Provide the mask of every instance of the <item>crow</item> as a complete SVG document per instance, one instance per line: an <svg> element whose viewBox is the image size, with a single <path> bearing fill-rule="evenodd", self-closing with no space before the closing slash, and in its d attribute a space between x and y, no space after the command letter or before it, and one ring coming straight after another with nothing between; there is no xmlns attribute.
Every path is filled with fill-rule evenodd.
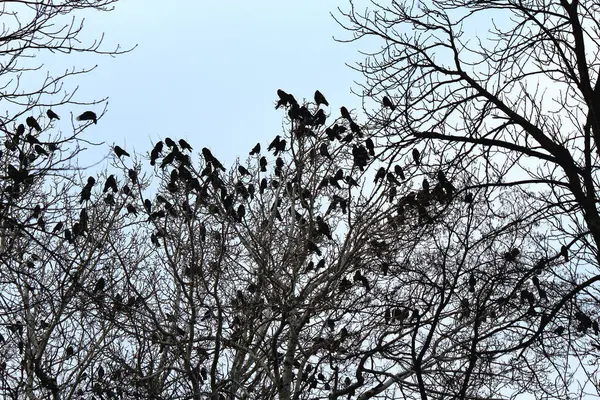
<svg viewBox="0 0 600 400"><path fill-rule="evenodd" d="M118 146L114 146L114 151L118 158L120 158L123 156L130 157L130 154L124 150L120 147Z"/></svg>
<svg viewBox="0 0 600 400"><path fill-rule="evenodd" d="M176 146L175 142L170 138L168 136L165 140L165 143L169 148L176 147Z"/></svg>
<svg viewBox="0 0 600 400"><path fill-rule="evenodd" d="M316 90L314 94L314 98L315 102L317 105L318 106L321 104L323 104L327 106L329 106L329 104L323 95L319 90Z"/></svg>
<svg viewBox="0 0 600 400"><path fill-rule="evenodd" d="M126 207L128 214L135 214L133 215L137 216L137 211L135 207L131 204L128 204Z"/></svg>
<svg viewBox="0 0 600 400"><path fill-rule="evenodd" d="M260 162L259 160L260 168L261 172L265 172L267 171L266 167L267 165L267 161L265 157L261 157Z"/></svg>
<svg viewBox="0 0 600 400"><path fill-rule="evenodd" d="M384 96L383 99L383 106L386 107L390 108L393 112L396 108L396 107L387 96Z"/></svg>
<svg viewBox="0 0 600 400"><path fill-rule="evenodd" d="M381 178L381 180L385 178L386 174L385 168L384 167L380 167L376 174L374 179L374 183L377 183Z"/></svg>
<svg viewBox="0 0 600 400"><path fill-rule="evenodd" d="M350 122L352 122L352 119L349 112L346 107L341 106L343 107L340 108L341 114L341 116L346 119Z"/></svg>
<svg viewBox="0 0 600 400"><path fill-rule="evenodd" d="M23 124L19 124L16 131L16 135L18 136L22 136L24 134L25 130L25 126Z"/></svg>
<svg viewBox="0 0 600 400"><path fill-rule="evenodd" d="M569 256L567 247L563 245L561 248L560 252L561 254L564 258L565 262L568 262L569 260Z"/></svg>
<svg viewBox="0 0 600 400"><path fill-rule="evenodd" d="M366 147L370 155L371 156L375 156L374 148L374 144L372 139L371 138L367 138L365 142Z"/></svg>
<svg viewBox="0 0 600 400"><path fill-rule="evenodd" d="M182 149L190 151L192 151L192 147L183 139L181 139L180 138L179 143Z"/></svg>
<svg viewBox="0 0 600 400"><path fill-rule="evenodd" d="M267 151L276 150L279 145L280 141L281 140L279 135L277 135L269 145L267 149Z"/></svg>
<svg viewBox="0 0 600 400"><path fill-rule="evenodd" d="M252 149L250 153L248 154L251 156L257 154L259 154L261 149L260 143L257 143Z"/></svg>
<svg viewBox="0 0 600 400"><path fill-rule="evenodd" d="M129 169L128 171L128 175L130 179L134 182L137 182L138 175L137 171L133 169Z"/></svg>
<svg viewBox="0 0 600 400"><path fill-rule="evenodd" d="M104 290L106 283L104 277L100 277L96 283L94 288L93 293L95 294Z"/></svg>
<svg viewBox="0 0 600 400"><path fill-rule="evenodd" d="M55 112L50 109L48 109L46 113L50 120L55 119L60 120L60 118Z"/></svg>
<svg viewBox="0 0 600 400"><path fill-rule="evenodd" d="M60 222L56 224L52 232L54 234L58 233L63 227L63 222Z"/></svg>
<svg viewBox="0 0 600 400"><path fill-rule="evenodd" d="M419 166L420 164L420 154L419 150L415 148L415 149L412 150L412 153L413 159L416 165Z"/></svg>
<svg viewBox="0 0 600 400"><path fill-rule="evenodd" d="M239 167L238 165L238 169L239 173L243 176L248 175L250 175L249 171L244 167L240 165Z"/></svg>
<svg viewBox="0 0 600 400"><path fill-rule="evenodd" d="M395 173L403 180L405 180L405 176L402 169L400 165L396 165L394 168Z"/></svg>
<svg viewBox="0 0 600 400"><path fill-rule="evenodd" d="M35 130L39 132L42 130L42 129L39 124L34 117L30 116L26 118L26 123L29 128L37 129Z"/></svg>
<svg viewBox="0 0 600 400"><path fill-rule="evenodd" d="M331 160L332 160L332 157L329 152L328 149L327 143L322 143L319 149L320 155L326 157Z"/></svg>
<svg viewBox="0 0 600 400"><path fill-rule="evenodd" d="M97 118L96 114L92 111L86 111L80 115L76 118L79 121L89 121L89 120L93 121L94 124L97 124Z"/></svg>
<svg viewBox="0 0 600 400"><path fill-rule="evenodd" d="M35 152L39 155L49 156L48 152L41 147L40 145L36 144L34 147Z"/></svg>

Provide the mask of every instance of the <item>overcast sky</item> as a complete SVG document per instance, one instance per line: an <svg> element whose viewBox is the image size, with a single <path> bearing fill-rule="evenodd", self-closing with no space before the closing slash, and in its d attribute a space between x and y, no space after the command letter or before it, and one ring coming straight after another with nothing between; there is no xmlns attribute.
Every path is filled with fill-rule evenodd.
<svg viewBox="0 0 600 400"><path fill-rule="evenodd" d="M47 69L60 72L64 67L99 66L92 74L76 78L73 82L79 85L79 99L110 97L108 112L98 125L89 129L86 134L102 138L108 145L117 144L127 149L144 153L150 149L150 142L168 136L187 139L197 152L205 145L228 164L238 156L245 158L251 147L258 141L265 142L280 133L284 114L281 110L275 111L276 89L281 88L295 95L297 99L312 98L315 89L321 90L331 104L330 110L337 116L341 104L353 108L360 107L360 100L349 92L361 75L344 65L365 59L357 51L359 45L334 42L333 37L348 38L348 34L331 17L337 6L348 9L348 1L327 2L320 0L306 0L299 2L268 0L245 2L230 0L209 1L183 0L168 2L153 0L128 0L117 3L115 10L109 13L91 12L86 18L86 38L96 37L105 32L106 50L118 44L124 47L139 46L130 53L116 57L74 54L64 57L48 54L39 57ZM66 107L58 111L61 116L70 112ZM70 122L61 121L65 129L70 129Z"/></svg>

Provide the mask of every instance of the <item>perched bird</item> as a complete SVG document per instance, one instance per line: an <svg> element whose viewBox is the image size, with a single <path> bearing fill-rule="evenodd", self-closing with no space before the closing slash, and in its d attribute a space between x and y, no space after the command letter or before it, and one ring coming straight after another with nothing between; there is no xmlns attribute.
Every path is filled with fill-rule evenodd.
<svg viewBox="0 0 600 400"><path fill-rule="evenodd" d="M126 207L128 214L135 214L133 215L137 216L137 212L136 208L132 204L128 204Z"/></svg>
<svg viewBox="0 0 600 400"><path fill-rule="evenodd" d="M183 139L181 139L180 138L179 143L182 149L190 151L192 151L192 147Z"/></svg>
<svg viewBox="0 0 600 400"><path fill-rule="evenodd" d="M257 143L252 149L250 153L248 154L252 156L253 155L259 154L261 149L260 143Z"/></svg>
<svg viewBox="0 0 600 400"><path fill-rule="evenodd" d="M114 151L118 158L120 158L123 156L130 157L130 154L123 149L119 146L114 146Z"/></svg>
<svg viewBox="0 0 600 400"><path fill-rule="evenodd" d="M413 160L418 167L420 164L420 153L418 149L414 148L412 151Z"/></svg>
<svg viewBox="0 0 600 400"><path fill-rule="evenodd" d="M169 148L176 147L176 146L175 142L170 138L169 137L165 138L165 143Z"/></svg>
<svg viewBox="0 0 600 400"><path fill-rule="evenodd" d="M405 176L402 169L400 165L396 165L394 168L395 173L403 180L405 180Z"/></svg>
<svg viewBox="0 0 600 400"><path fill-rule="evenodd" d="M471 272L469 278L468 285L469 283L469 292L473 293L475 291L476 279L473 272Z"/></svg>
<svg viewBox="0 0 600 400"><path fill-rule="evenodd" d="M389 108L393 111L397 108L396 107L387 96L384 96L383 99L383 106Z"/></svg>
<svg viewBox="0 0 600 400"><path fill-rule="evenodd" d="M346 119L350 122L352 122L352 119L349 112L346 107L343 106L340 108L341 116Z"/></svg>
<svg viewBox="0 0 600 400"><path fill-rule="evenodd" d="M149 214L153 213L152 212L152 204L150 200L149 199L145 199L144 202L144 207Z"/></svg>
<svg viewBox="0 0 600 400"><path fill-rule="evenodd" d="M392 184L399 185L400 185L400 182L396 179L395 175L391 172L387 172L386 177L388 182Z"/></svg>
<svg viewBox="0 0 600 400"><path fill-rule="evenodd" d="M267 165L267 161L265 157L261 157L260 162L259 160L260 168L261 172L265 172L267 171L266 167Z"/></svg>
<svg viewBox="0 0 600 400"><path fill-rule="evenodd" d="M94 288L93 293L95 294L104 290L106 283L104 277L100 277L96 283Z"/></svg>
<svg viewBox="0 0 600 400"><path fill-rule="evenodd" d="M138 175L137 171L133 169L129 169L128 171L128 175L130 179L134 182L137 182Z"/></svg>
<svg viewBox="0 0 600 400"><path fill-rule="evenodd" d="M114 175L110 175L107 179L104 186L103 191L103 193L105 193L110 189L114 192L112 193L116 193L118 190L116 182Z"/></svg>
<svg viewBox="0 0 600 400"><path fill-rule="evenodd" d="M49 153L44 150L40 145L36 144L34 147L35 152L39 155L49 156Z"/></svg>
<svg viewBox="0 0 600 400"><path fill-rule="evenodd" d="M42 130L42 129L39 124L34 117L30 116L26 118L26 123L29 128L37 129L35 130L39 132Z"/></svg>
<svg viewBox="0 0 600 400"><path fill-rule="evenodd" d="M326 117L325 113L323 109L319 109L316 113L312 119L312 125L315 126L319 126L324 125L326 121Z"/></svg>
<svg viewBox="0 0 600 400"><path fill-rule="evenodd" d="M374 179L374 183L376 183L380 180L384 179L386 175L386 172L384 167L380 167L377 172Z"/></svg>
<svg viewBox="0 0 600 400"><path fill-rule="evenodd" d="M60 118L55 112L50 109L48 109L46 113L50 120L55 119L60 120Z"/></svg>
<svg viewBox="0 0 600 400"><path fill-rule="evenodd" d="M60 223L57 223L53 229L52 233L55 234L59 232L63 227L63 222L58 222Z"/></svg>
<svg viewBox="0 0 600 400"><path fill-rule="evenodd" d="M568 262L569 260L569 256L567 247L563 245L561 248L560 252L561 254L564 258L565 262Z"/></svg>
<svg viewBox="0 0 600 400"><path fill-rule="evenodd" d="M239 164L238 169L239 173L243 176L248 175L250 175L249 171L244 167L240 165Z"/></svg>
<svg viewBox="0 0 600 400"><path fill-rule="evenodd" d="M468 204L472 203L473 201L473 193L469 192L468 191L465 195L464 202Z"/></svg>
<svg viewBox="0 0 600 400"><path fill-rule="evenodd" d="M372 139L371 138L367 138L365 142L366 147L370 155L370 156L374 157L375 155L374 148L374 144Z"/></svg>
<svg viewBox="0 0 600 400"><path fill-rule="evenodd" d="M316 90L314 94L314 98L315 102L317 105L318 106L321 104L323 104L327 106L329 106L329 104L323 95L319 90Z"/></svg>
<svg viewBox="0 0 600 400"><path fill-rule="evenodd" d="M16 135L18 136L22 136L24 134L25 130L25 126L23 124L19 124L16 131Z"/></svg>
<svg viewBox="0 0 600 400"><path fill-rule="evenodd" d="M276 150L279 145L280 141L281 140L279 135L277 135L269 145L267 149L267 151Z"/></svg>
<svg viewBox="0 0 600 400"><path fill-rule="evenodd" d="M319 149L320 155L326 157L331 160L332 160L332 158L328 150L328 147L326 142L322 143Z"/></svg>
<svg viewBox="0 0 600 400"><path fill-rule="evenodd" d="M96 114L92 111L86 111L80 115L76 118L79 121L93 121L94 124L97 124L97 118Z"/></svg>
<svg viewBox="0 0 600 400"><path fill-rule="evenodd" d="M331 230L330 229L326 222L319 216L316 220L317 224L317 232L321 234L326 236L328 239L332 240Z"/></svg>

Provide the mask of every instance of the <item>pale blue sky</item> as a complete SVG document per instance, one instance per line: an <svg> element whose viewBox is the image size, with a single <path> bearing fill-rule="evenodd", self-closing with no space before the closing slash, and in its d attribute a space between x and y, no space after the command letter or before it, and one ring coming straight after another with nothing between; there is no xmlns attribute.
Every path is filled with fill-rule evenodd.
<svg viewBox="0 0 600 400"><path fill-rule="evenodd" d="M133 52L115 58L74 54L64 57L49 54L39 57L47 69L58 71L70 66L80 67L98 65L97 70L72 82L79 85L80 100L110 96L108 112L98 125L89 129L86 134L92 136L96 135L110 145L114 142L130 151L144 152L150 149L150 137L155 141L166 136L186 138L197 152L205 145L229 164L239 155L243 158L257 141L265 142L281 132L283 112L274 110L277 88L293 93L298 98L312 98L315 89L321 90L331 103L330 110L336 118L341 104L353 109L360 106L360 100L349 92L361 75L343 64L363 60L356 44L336 43L331 36L347 38L348 34L329 15L338 5L347 10L347 1L328 2L320 0L296 2L269 0L246 2L228 0L210 1L180 0L167 3L155 0L127 0L119 2L112 13L91 13L86 18L86 37L91 38L105 32L106 50L118 43L125 47L139 45ZM68 115L68 107L56 111Z"/></svg>

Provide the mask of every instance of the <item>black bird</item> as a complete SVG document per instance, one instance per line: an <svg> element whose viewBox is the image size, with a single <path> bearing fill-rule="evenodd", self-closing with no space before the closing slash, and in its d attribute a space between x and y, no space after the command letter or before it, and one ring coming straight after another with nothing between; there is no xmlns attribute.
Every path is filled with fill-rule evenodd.
<svg viewBox="0 0 600 400"><path fill-rule="evenodd" d="M374 144L371 138L367 138L365 142L366 147L370 155L374 157L375 155L374 148Z"/></svg>
<svg viewBox="0 0 600 400"><path fill-rule="evenodd" d="M424 177L422 185L424 194L429 194L429 189L430 189L428 180L425 178Z"/></svg>
<svg viewBox="0 0 600 400"><path fill-rule="evenodd" d="M325 221L319 216L316 220L317 222L317 232L324 235L331 240L333 240L332 238L331 231L329 227Z"/></svg>
<svg viewBox="0 0 600 400"><path fill-rule="evenodd" d="M22 136L24 134L25 130L25 126L23 124L19 124L16 131L16 135L18 136Z"/></svg>
<svg viewBox="0 0 600 400"><path fill-rule="evenodd" d="M377 172L375 176L374 183L377 183L381 178L381 180L385 178L386 174L385 168L384 167L380 167Z"/></svg>
<svg viewBox="0 0 600 400"><path fill-rule="evenodd" d="M471 272L469 278L468 285L469 283L469 292L473 293L475 291L476 279L473 272Z"/></svg>
<svg viewBox="0 0 600 400"><path fill-rule="evenodd" d="M137 212L136 208L132 204L128 204L126 207L128 214L135 214L133 215L137 216Z"/></svg>
<svg viewBox="0 0 600 400"><path fill-rule="evenodd" d="M170 138L169 137L165 138L165 143L169 148L176 147L176 146L175 142Z"/></svg>
<svg viewBox="0 0 600 400"><path fill-rule="evenodd" d="M469 204L473 202L473 194L471 192L467 192L464 199L464 202Z"/></svg>
<svg viewBox="0 0 600 400"><path fill-rule="evenodd" d="M95 294L104 290L106 283L104 277L100 277L102 278L99 278L95 285L93 292Z"/></svg>
<svg viewBox="0 0 600 400"><path fill-rule="evenodd" d="M92 111L86 111L80 115L76 118L79 121L93 121L94 124L97 124L97 118L96 114Z"/></svg>
<svg viewBox="0 0 600 400"><path fill-rule="evenodd" d="M260 168L261 172L265 172L267 171L266 166L267 168L267 161L265 157L261 157L260 162L259 160Z"/></svg>
<svg viewBox="0 0 600 400"><path fill-rule="evenodd" d="M321 104L323 104L327 106L329 106L329 104L323 95L319 90L316 90L314 95L314 99L318 107Z"/></svg>
<svg viewBox="0 0 600 400"><path fill-rule="evenodd" d="M323 109L319 109L314 116L312 120L312 125L315 126L319 126L324 125L326 121L326 117L325 113Z"/></svg>
<svg viewBox="0 0 600 400"><path fill-rule="evenodd" d="M129 169L128 171L128 175L130 179L134 182L137 182L138 175L137 171L133 169Z"/></svg>
<svg viewBox="0 0 600 400"><path fill-rule="evenodd" d="M48 152L45 151L40 145L36 144L34 147L35 152L39 155L49 156Z"/></svg>
<svg viewBox="0 0 600 400"><path fill-rule="evenodd" d="M36 144L41 144L41 142L34 136L28 133L25 137L25 141L33 145Z"/></svg>
<svg viewBox="0 0 600 400"><path fill-rule="evenodd" d="M110 193L104 198L104 202L108 205L114 205L115 203L115 202L113 194Z"/></svg>
<svg viewBox="0 0 600 400"><path fill-rule="evenodd" d="M179 143L182 149L190 151L192 151L192 147L183 139L181 139L180 138Z"/></svg>
<svg viewBox="0 0 600 400"><path fill-rule="evenodd" d="M383 106L386 107L390 108L393 112L396 108L396 107L387 96L384 96L383 99Z"/></svg>
<svg viewBox="0 0 600 400"><path fill-rule="evenodd" d="M312 241L310 240L308 240L306 244L306 248L311 252L313 252L317 254L318 256L322 256L322 253L318 246Z"/></svg>
<svg viewBox="0 0 600 400"><path fill-rule="evenodd" d="M415 148L415 149L412 150L412 153L413 159L416 165L419 166L420 164L420 154L419 150Z"/></svg>
<svg viewBox="0 0 600 400"><path fill-rule="evenodd" d="M60 120L60 118L55 112L50 109L48 109L46 113L48 117L50 120L55 119Z"/></svg>
<svg viewBox="0 0 600 400"><path fill-rule="evenodd" d="M54 234L58 233L63 227L63 223L61 222L60 222L56 224L52 232Z"/></svg>
<svg viewBox="0 0 600 400"><path fill-rule="evenodd" d="M294 104L296 102L293 96L278 88L277 92L279 99L275 109L277 109L282 106L286 106L290 104Z"/></svg>
<svg viewBox="0 0 600 400"><path fill-rule="evenodd" d="M41 211L41 207L39 204L34 207L32 218L38 218L40 215Z"/></svg>
<svg viewBox="0 0 600 400"><path fill-rule="evenodd" d="M563 245L561 248L560 252L561 254L564 258L565 262L568 262L569 260L569 256L567 247Z"/></svg>
<svg viewBox="0 0 600 400"><path fill-rule="evenodd" d="M405 180L405 176L402 169L400 165L396 165L394 168L395 173L403 180Z"/></svg>
<svg viewBox="0 0 600 400"><path fill-rule="evenodd" d="M26 118L26 123L29 128L37 129L35 130L39 132L42 130L42 129L39 124L34 117L30 116Z"/></svg>
<svg viewBox="0 0 600 400"><path fill-rule="evenodd" d="M123 156L130 157L130 154L120 147L118 146L114 146L114 151L118 158L120 158Z"/></svg>
<svg viewBox="0 0 600 400"><path fill-rule="evenodd" d="M239 173L243 176L248 175L250 175L249 171L244 167L240 165L239 167L238 165L238 169Z"/></svg>
<svg viewBox="0 0 600 400"><path fill-rule="evenodd" d="M114 175L110 175L107 179L104 186L103 193L106 193L110 188L114 194L115 193L118 191L118 190L116 182Z"/></svg>
<svg viewBox="0 0 600 400"><path fill-rule="evenodd" d="M328 148L327 143L322 143L319 149L320 155L328 158L328 159L332 160L332 158L328 150Z"/></svg>
<svg viewBox="0 0 600 400"><path fill-rule="evenodd" d="M391 172L387 172L386 177L388 182L392 184L399 185L400 185L400 182L396 179L395 175Z"/></svg>
<svg viewBox="0 0 600 400"><path fill-rule="evenodd" d="M352 122L352 119L349 112L346 107L342 106L340 109L341 113L341 116L346 119L350 122Z"/></svg>
<svg viewBox="0 0 600 400"><path fill-rule="evenodd" d="M354 145L352 150L353 158L354 165L358 166L361 171L363 171L367 164L369 157L368 153L365 147L361 145Z"/></svg>
<svg viewBox="0 0 600 400"><path fill-rule="evenodd" d="M174 161L176 153L177 152L173 151L166 156L164 158L160 166L161 169L163 169Z"/></svg>
<svg viewBox="0 0 600 400"><path fill-rule="evenodd" d="M150 200L149 199L145 199L144 202L144 207L149 214L153 213L152 212L152 204Z"/></svg>
<svg viewBox="0 0 600 400"><path fill-rule="evenodd" d="M267 151L276 150L281 140L279 135L277 135L269 145L267 149Z"/></svg>
<svg viewBox="0 0 600 400"><path fill-rule="evenodd" d="M263 194L267 187L268 183L266 178L263 178L261 181L259 190L260 194Z"/></svg>
<svg viewBox="0 0 600 400"><path fill-rule="evenodd" d="M252 149L250 153L249 154L249 155L253 156L251 155L259 154L261 149L260 143L257 143Z"/></svg>
<svg viewBox="0 0 600 400"><path fill-rule="evenodd" d="M358 124L357 124L353 121L351 121L350 124L351 132L357 135L357 137L363 137L362 132Z"/></svg>

